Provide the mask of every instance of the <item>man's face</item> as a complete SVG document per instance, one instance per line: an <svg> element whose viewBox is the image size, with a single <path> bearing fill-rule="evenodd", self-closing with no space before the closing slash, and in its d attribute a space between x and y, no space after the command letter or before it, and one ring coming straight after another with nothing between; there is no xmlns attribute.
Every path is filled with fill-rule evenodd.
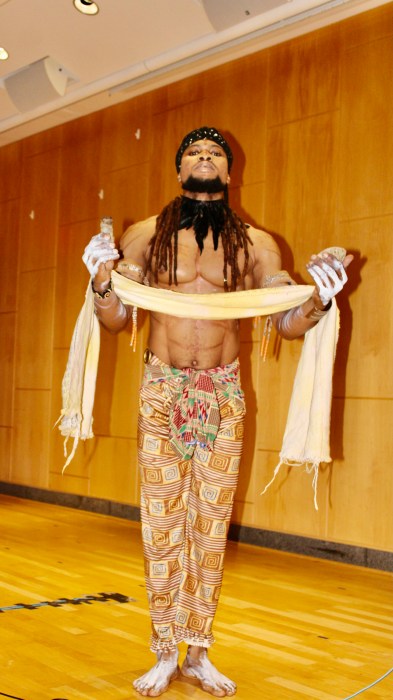
<svg viewBox="0 0 393 700"><path fill-rule="evenodd" d="M222 191L229 182L228 167L228 163L226 155L222 147L217 144L213 141L206 139L196 141L185 150L182 157L180 167L180 180L184 189L188 190L187 182L192 183L194 189L197 182L199 186L196 192L211 191L211 187L214 182L214 191Z"/></svg>

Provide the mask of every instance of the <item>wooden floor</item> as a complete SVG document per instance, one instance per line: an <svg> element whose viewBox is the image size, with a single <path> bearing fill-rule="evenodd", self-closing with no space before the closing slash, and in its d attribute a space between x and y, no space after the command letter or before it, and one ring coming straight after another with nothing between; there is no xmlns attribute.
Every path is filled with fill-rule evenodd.
<svg viewBox="0 0 393 700"><path fill-rule="evenodd" d="M124 520L0 495L1 536L0 541L0 697L15 697L24 700L111 700L141 697L132 688L131 682L155 661L148 649L149 621L143 575L139 525ZM383 675L393 665L392 576L388 573L242 545L229 542L223 589L215 625L216 642L210 656L218 667L238 683L237 700L343 700ZM163 697L172 700L186 698L205 699L210 697L186 678L174 682ZM393 697L393 678L393 673L359 697L368 700ZM104 594L118 594L117 599L105 599ZM122 596L132 598L122 603Z"/></svg>

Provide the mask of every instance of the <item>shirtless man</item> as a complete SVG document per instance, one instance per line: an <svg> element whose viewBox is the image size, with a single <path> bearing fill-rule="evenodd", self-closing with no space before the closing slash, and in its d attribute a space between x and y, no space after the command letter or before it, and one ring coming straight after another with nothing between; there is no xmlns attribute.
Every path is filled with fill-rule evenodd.
<svg viewBox="0 0 393 700"><path fill-rule="evenodd" d="M237 480L241 452L245 409L238 364L239 342L239 320L190 320L151 311L148 347L145 353L145 373L140 395L140 411L138 429L139 463L141 474L141 513L146 579L152 625L152 650L157 654L157 662L148 672L134 682L134 687L143 696L155 697L163 693L179 672L177 645L183 640L189 645L181 671L186 676L196 678L204 690L217 697L232 696L236 691L236 684L218 671L209 659L207 650L213 641L211 630L221 585L226 538ZM118 271L134 280L159 288L194 294L253 289L294 283L281 268L280 251L269 233L245 225L226 203L233 153L225 138L214 128L202 127L185 136L176 155L176 166L183 193L167 206L161 213L131 227L120 240L124 259L118 264ZM347 280L345 269L353 258L347 255L343 264L331 255L312 256L307 268L316 284L312 297L300 306L274 315L273 321L280 335L289 340L301 336L318 322ZM82 257L91 275L97 316L110 331L119 332L127 323L133 311L112 292L110 274L119 255L108 235L94 236Z"/></svg>

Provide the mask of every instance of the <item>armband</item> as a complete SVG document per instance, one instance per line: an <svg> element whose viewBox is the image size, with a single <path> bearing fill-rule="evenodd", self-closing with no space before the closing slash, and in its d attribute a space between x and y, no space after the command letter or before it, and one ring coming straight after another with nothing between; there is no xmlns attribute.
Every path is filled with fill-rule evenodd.
<svg viewBox="0 0 393 700"><path fill-rule="evenodd" d="M141 281L144 279L144 273L143 268L139 265L133 263L126 260L123 260L118 263L117 267L117 271L127 277L127 271L132 273L136 273Z"/></svg>
<svg viewBox="0 0 393 700"><path fill-rule="evenodd" d="M272 275L267 275L264 279L263 284L263 288L270 287L279 286L284 283L290 285L295 284L294 280L290 277L289 273L285 270L281 270L276 273Z"/></svg>

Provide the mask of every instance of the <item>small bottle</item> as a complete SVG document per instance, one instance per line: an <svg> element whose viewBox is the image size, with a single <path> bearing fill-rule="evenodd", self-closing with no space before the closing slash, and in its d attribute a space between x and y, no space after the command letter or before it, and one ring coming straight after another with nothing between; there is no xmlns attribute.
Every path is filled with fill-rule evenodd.
<svg viewBox="0 0 393 700"><path fill-rule="evenodd" d="M112 217L103 217L100 221L100 234L106 234L110 236L110 240L114 243L113 225L113 221Z"/></svg>

